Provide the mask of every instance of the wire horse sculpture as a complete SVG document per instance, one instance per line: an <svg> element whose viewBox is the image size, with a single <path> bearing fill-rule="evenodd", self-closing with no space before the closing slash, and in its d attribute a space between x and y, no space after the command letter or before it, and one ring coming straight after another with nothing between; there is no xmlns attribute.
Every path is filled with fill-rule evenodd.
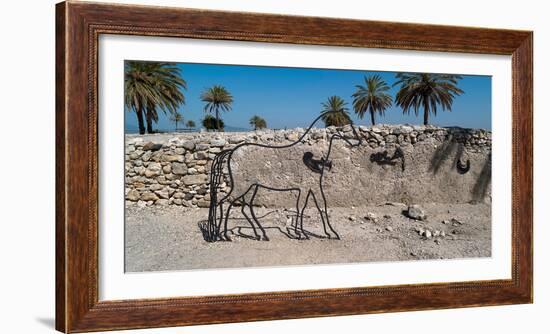
<svg viewBox="0 0 550 334"><path fill-rule="evenodd" d="M341 239L329 222L327 210L327 203L322 184L324 171L332 169L332 163L329 159L331 152L332 144L335 139L342 139L353 148L362 144L362 138L350 121L350 125L357 143L353 143L339 131L331 136L326 154L319 160L313 159L313 153L305 152L302 159L306 167L313 172L319 174L318 179L319 194L321 198L317 198L311 188L304 194L304 190L298 187L278 188L256 182L249 185L244 192L240 193L230 201L228 200L235 187L231 164L231 159L235 151L246 146L254 146L275 149L289 148L300 143L310 131L316 122L320 120L325 114L318 116L296 141L286 145L275 146L256 143L242 143L230 149L224 150L218 153L213 160L210 173L210 204L207 222L199 224L205 240L209 242L222 241L232 241L228 235L228 221L231 210L238 201L241 205L241 212L251 226L257 240L269 240L264 229L257 219L253 206L254 200L260 188L278 192L296 191L298 195L296 203L296 215L291 227L299 239L309 239L303 228L303 220L304 212L311 197L320 215L324 231L327 238L331 239L332 235L328 231L332 232L336 239ZM218 199L218 188L223 181L224 173L224 167L226 167L229 175L231 190L222 198ZM306 197L303 207L299 207L301 195ZM251 217L247 215L245 211L246 206L250 210ZM250 200L246 200L245 195L252 193ZM224 202L229 203L224 215ZM258 235L257 226L262 235Z"/></svg>

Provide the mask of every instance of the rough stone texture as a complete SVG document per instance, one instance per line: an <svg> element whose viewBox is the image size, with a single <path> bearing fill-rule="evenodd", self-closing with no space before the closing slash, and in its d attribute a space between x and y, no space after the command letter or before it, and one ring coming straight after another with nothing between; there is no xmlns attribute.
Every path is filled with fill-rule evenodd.
<svg viewBox="0 0 550 334"><path fill-rule="evenodd" d="M141 208L135 205L128 206L125 232L125 270L129 272L184 270L216 268L237 268L257 266L279 266L342 263L356 263L378 261L403 261L435 259L457 259L491 257L491 205L483 203L475 204L423 204L424 209L430 214L426 221L411 220L401 213L403 207L390 205L375 205L366 207L346 208L330 207L329 212L331 223L340 236L341 240L318 238L313 235L324 235L321 221L315 208L306 208L303 227L313 236L309 240L301 241L287 237L292 233L292 212L284 209L268 208L256 208L256 212L271 241L267 242L253 240L253 231L239 208L233 208L229 222L231 242L205 242L197 225L208 217L208 208L195 208L172 205L163 208L157 204ZM379 218L389 216L393 218L377 222L360 218L370 211ZM458 226L446 225L440 222L455 217L464 223ZM355 221L349 220L350 216L356 217Z"/></svg>
<svg viewBox="0 0 550 334"><path fill-rule="evenodd" d="M187 172L187 166L183 163L172 163L171 165L171 169L174 174L181 175L185 175Z"/></svg>
<svg viewBox="0 0 550 334"><path fill-rule="evenodd" d="M162 144L156 144L152 142L148 142L143 145L143 150L146 151L156 151L162 148Z"/></svg>
<svg viewBox="0 0 550 334"><path fill-rule="evenodd" d="M159 198L153 193L149 192L145 192L141 194L141 200L146 201L155 201Z"/></svg>
<svg viewBox="0 0 550 334"><path fill-rule="evenodd" d="M358 126L363 141L360 147L351 148L342 140L334 140L331 154L332 170L325 171L324 184L325 193L330 206L348 207L388 202L398 202L410 204L425 203L455 203L486 202L490 201L491 133L484 130L403 125L399 126L377 125L373 127ZM306 130L298 128L289 130L270 130L242 133L198 133L139 135L126 135L125 157L126 199L138 206L153 205L181 205L189 207L203 207L209 204L209 173L212 161L216 153L244 143L259 143L273 145L286 145L298 140ZM339 131L352 140L353 134L349 127L341 129L330 127L325 129L313 129L305 135L301 143L286 149L274 149L246 146L237 149L232 159L232 168L235 180L232 195L236 196L245 191L250 184L257 182L276 187L296 186L306 190L310 188L316 192L319 175L306 168L302 160L305 151L312 152L315 159L320 159L327 150L331 136ZM255 200L256 204L271 207L293 207L296 203L297 193L260 190ZM399 159L377 162L376 157L392 157L399 147L404 154L404 167ZM456 168L458 158L463 163L470 159L470 170L462 175ZM227 175L218 190L223 196L232 188Z"/></svg>
<svg viewBox="0 0 550 334"><path fill-rule="evenodd" d="M138 201L140 197L140 193L137 190L133 189L126 194L126 198L131 201Z"/></svg>
<svg viewBox="0 0 550 334"><path fill-rule="evenodd" d="M427 216L423 209L418 205L411 205L408 207L407 216L413 219L420 220L424 220L428 217Z"/></svg>
<svg viewBox="0 0 550 334"><path fill-rule="evenodd" d="M187 175L183 177L183 183L188 186L198 185L206 183L207 179L207 175L203 174L197 174L193 175Z"/></svg>

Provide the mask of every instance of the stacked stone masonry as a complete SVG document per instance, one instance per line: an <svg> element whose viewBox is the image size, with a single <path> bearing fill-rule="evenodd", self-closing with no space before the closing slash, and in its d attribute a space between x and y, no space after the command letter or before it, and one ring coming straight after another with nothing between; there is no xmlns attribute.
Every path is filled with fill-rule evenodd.
<svg viewBox="0 0 550 334"><path fill-rule="evenodd" d="M334 176L327 176L327 196L331 202L339 206L363 205L387 201L414 202L467 202L471 200L488 200L491 191L487 189L490 178L491 133L485 130L457 128L443 128L432 126L378 125L373 127L357 126L358 131L363 140L360 147L351 150L342 140L334 144L332 157L335 161ZM260 143L270 145L285 145L296 141L305 133L304 129L297 128L288 130L266 130L254 132L226 133L205 132L144 135L126 135L125 148L125 193L127 205L149 206L154 205L173 205L191 207L208 207L210 203L209 172L211 164L217 153L244 143ZM338 132L353 140L352 129L348 126L343 128L314 128L302 139L303 143L313 147L326 148L332 135ZM393 154L399 147L405 154L406 170L391 164L379 164L368 158L377 153ZM286 205L284 196L265 193L258 201L261 205L270 206ZM471 172L461 175L454 168L458 158L471 160ZM221 195L226 194L231 189L228 178L219 188ZM246 163L261 164L265 162L259 157ZM308 173L307 168L297 168L293 173Z"/></svg>

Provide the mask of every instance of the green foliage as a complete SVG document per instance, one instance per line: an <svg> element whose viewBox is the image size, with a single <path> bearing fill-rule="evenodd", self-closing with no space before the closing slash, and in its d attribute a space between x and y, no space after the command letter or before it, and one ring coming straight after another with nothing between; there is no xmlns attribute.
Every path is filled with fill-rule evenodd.
<svg viewBox="0 0 550 334"><path fill-rule="evenodd" d="M219 131L224 129L224 123L222 119L217 119L208 113L203 119L202 122L203 127L207 129L208 130L217 130Z"/></svg>
<svg viewBox="0 0 550 334"><path fill-rule="evenodd" d="M196 126L195 122L192 120L188 120L186 123L186 127L189 128L195 128Z"/></svg>
<svg viewBox="0 0 550 334"><path fill-rule="evenodd" d="M254 116L250 118L249 123L254 129L255 130L262 129L267 127L267 125L266 121L262 117L255 115Z"/></svg>
<svg viewBox="0 0 550 334"><path fill-rule="evenodd" d="M214 113L217 122L221 122L219 115L219 111L225 111L227 112L231 110L233 101L233 97L228 90L224 87L220 85L215 85L205 91L201 95L201 99L205 104L204 111L211 114ZM216 129L223 129L223 125L219 124L216 127Z"/></svg>
<svg viewBox="0 0 550 334"><path fill-rule="evenodd" d="M450 111L455 97L463 93L463 91L457 87L458 81L463 78L459 75L445 74L413 73L399 73L395 76L398 80L393 86L401 85L399 90L395 98L395 102L403 109L403 113L410 113L411 108L418 117L419 108L423 108L424 114L424 124L427 125L430 112L437 116L437 106L441 105L442 109Z"/></svg>
<svg viewBox="0 0 550 334"><path fill-rule="evenodd" d="M176 113L179 106L185 103L185 99L182 91L187 88L186 83L181 76L180 70L174 63L160 62L128 61L125 64L125 107L130 110L134 111L138 117L138 126L142 135L145 131L143 121L144 115L147 122L148 131L152 133L152 122L158 122L158 115L157 110L159 109L166 113L172 114Z"/></svg>
<svg viewBox="0 0 550 334"><path fill-rule="evenodd" d="M372 75L374 76L364 77L365 85L356 85L357 91L351 96L354 98L353 105L356 114L362 119L367 111L370 113L371 121L372 125L375 125L375 114L378 113L383 117L386 109L392 105L392 98L387 92L390 88L384 80L378 75Z"/></svg>
<svg viewBox="0 0 550 334"><path fill-rule="evenodd" d="M178 124L179 122L183 122L183 117L179 112L175 112L175 113L171 115L170 120L175 123L175 127L177 131L178 128Z"/></svg>
<svg viewBox="0 0 550 334"><path fill-rule="evenodd" d="M337 96L330 96L326 102L322 103L322 111L321 109L322 119L326 126L343 126L351 123L351 121L348 110L349 110L346 106L347 104L341 97Z"/></svg>

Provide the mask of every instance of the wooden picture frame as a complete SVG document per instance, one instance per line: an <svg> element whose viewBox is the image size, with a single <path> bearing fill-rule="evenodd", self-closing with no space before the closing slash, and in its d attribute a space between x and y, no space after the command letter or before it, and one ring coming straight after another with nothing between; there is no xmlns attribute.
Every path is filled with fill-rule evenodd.
<svg viewBox="0 0 550 334"><path fill-rule="evenodd" d="M56 6L56 301L56 329L65 332L79 332L297 318L527 303L533 302L532 170L533 154L533 34L529 31L507 30L291 16L91 3L66 1ZM503 209L512 212L512 279L502 280L349 288L195 297L114 301L98 301L98 134L97 112L98 37L102 34L179 37L205 39L251 41L374 48L507 55L512 57L512 207Z"/></svg>

